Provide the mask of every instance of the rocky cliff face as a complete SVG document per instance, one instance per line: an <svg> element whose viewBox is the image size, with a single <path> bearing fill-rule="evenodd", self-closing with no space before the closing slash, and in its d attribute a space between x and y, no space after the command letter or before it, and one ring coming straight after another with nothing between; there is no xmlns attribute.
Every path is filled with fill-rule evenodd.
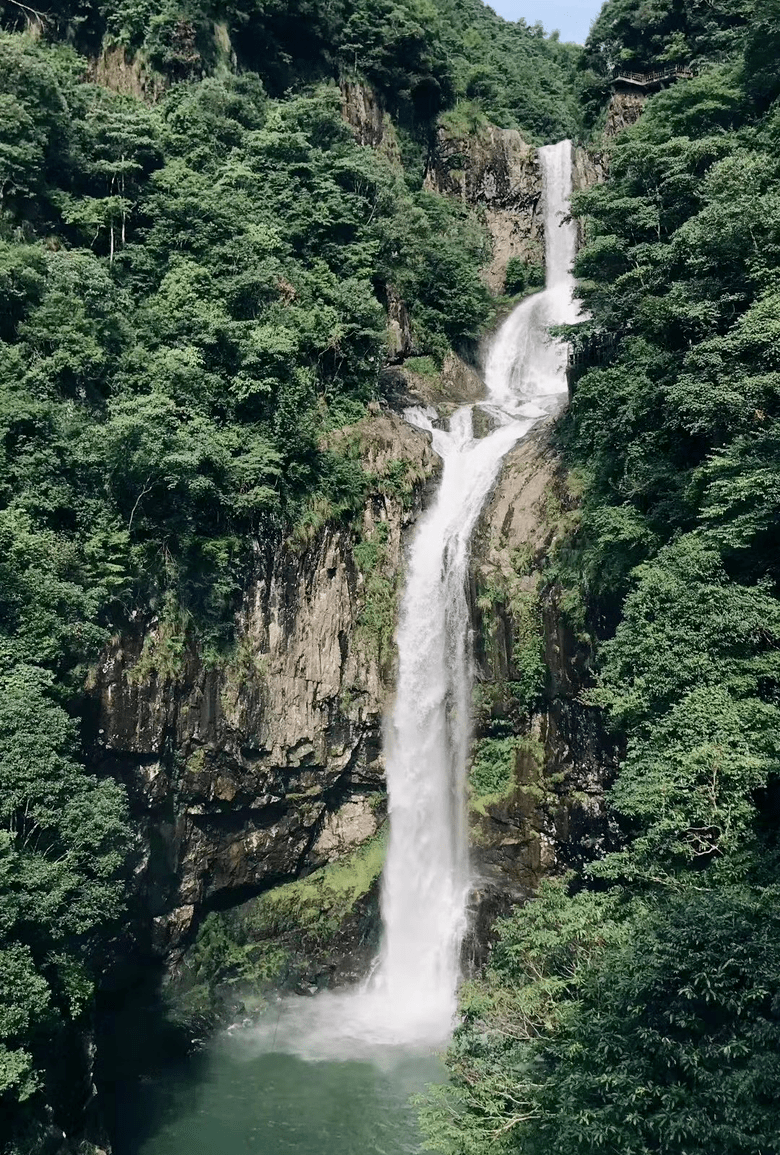
<svg viewBox="0 0 780 1155"><path fill-rule="evenodd" d="M393 679L391 639L403 560L404 535L420 506L425 485L439 465L426 436L392 413L376 413L343 435L358 443L362 458L376 482L358 531L324 526L306 542L268 542L256 548L255 569L239 615L234 657L223 665L207 667L193 643L186 646L174 670L155 668L155 653L167 643L161 623L142 622L111 646L98 670L95 691L99 701L99 742L92 761L100 772L112 772L126 783L145 839L138 881L156 952L170 955L185 941L195 922L207 909L230 905L332 860L371 837L383 812L375 803L383 788L380 730L386 698Z"/></svg>
<svg viewBox="0 0 780 1155"><path fill-rule="evenodd" d="M603 182L607 177L609 160L607 151L605 147L597 148L592 147L588 148L576 146L573 151L572 187L574 192L584 191L596 184ZM582 245L585 240L585 223L580 217L577 222L578 230L578 244Z"/></svg>
<svg viewBox="0 0 780 1155"><path fill-rule="evenodd" d="M604 132L605 137L611 138L617 135L626 128L637 122L644 108L645 103L648 97L645 93L616 91L612 94L607 109L607 114Z"/></svg>
<svg viewBox="0 0 780 1155"><path fill-rule="evenodd" d="M340 80L341 106L343 118L350 127L358 143L382 153L399 171L403 171L395 126L374 89L362 82L345 77ZM384 305L387 316L387 360L391 365L401 362L412 353L411 321L405 304L393 285L387 284L384 288Z"/></svg>
<svg viewBox="0 0 780 1155"><path fill-rule="evenodd" d="M586 148L578 146L573 151L572 187L575 192L589 188L595 184L603 182L606 178L608 173L608 159L604 149Z"/></svg>
<svg viewBox="0 0 780 1155"><path fill-rule="evenodd" d="M493 242L492 258L484 273L486 284L496 294L503 292L506 267L511 257L519 257L533 263L543 264L543 224L541 210L542 176L534 148L527 144L516 130L502 129L486 124L476 132L462 137L440 127L425 179L426 187L434 191L459 196L469 204L481 207Z"/></svg>
<svg viewBox="0 0 780 1155"><path fill-rule="evenodd" d="M573 184L575 191L588 188L607 179L609 168L610 144L620 133L637 122L643 112L648 96L640 92L628 92L618 91L612 93L607 108L606 120L600 139L591 144L588 148L575 147L574 154Z"/></svg>
<svg viewBox="0 0 780 1155"><path fill-rule="evenodd" d="M472 568L472 598L477 674L475 753L509 738L507 773L499 788L481 799L472 782L471 823L474 862L479 883L475 903L475 940L471 949L479 961L490 920L512 902L528 900L543 879L595 854L607 835L603 798L613 759L596 711L583 704L581 694L591 681L590 651L564 609L565 593L546 574L554 547L576 516L576 502L550 440L551 427L543 426L509 453L497 486L481 518L474 541Z"/></svg>
<svg viewBox="0 0 780 1155"><path fill-rule="evenodd" d="M147 69L143 60L123 47L116 45L103 48L100 55L90 62L91 77L95 83L123 95L135 97L154 104L165 92L165 83L162 77L151 72Z"/></svg>
<svg viewBox="0 0 780 1155"><path fill-rule="evenodd" d="M396 134L391 118L384 108L378 95L368 84L346 77L341 79L340 84L343 117L353 130L355 137L360 144L369 146L385 153L392 160L400 161Z"/></svg>

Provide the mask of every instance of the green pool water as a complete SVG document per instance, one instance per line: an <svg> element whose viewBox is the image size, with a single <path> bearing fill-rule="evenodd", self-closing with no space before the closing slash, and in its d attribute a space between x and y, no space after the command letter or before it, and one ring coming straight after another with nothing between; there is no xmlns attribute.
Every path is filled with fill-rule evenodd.
<svg viewBox="0 0 780 1155"><path fill-rule="evenodd" d="M115 1091L114 1145L116 1155L403 1155L425 1151L411 1098L430 1084L444 1081L444 1068L436 1057L397 1053L374 1060L307 1061L291 1053L256 1053L233 1038L221 1038L204 1053Z"/></svg>

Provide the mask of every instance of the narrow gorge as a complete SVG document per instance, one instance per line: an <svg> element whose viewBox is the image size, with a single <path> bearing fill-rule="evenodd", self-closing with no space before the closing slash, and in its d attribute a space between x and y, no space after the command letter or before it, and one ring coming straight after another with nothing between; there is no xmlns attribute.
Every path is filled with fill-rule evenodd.
<svg viewBox="0 0 780 1155"><path fill-rule="evenodd" d="M648 1155L772 1155L778 1131L780 628L777 557L779 172L776 0L609 0L557 35L526 19L506 20L479 0L163 0L53 0L46 9L0 0L0 1151L5 1155L423 1155Z"/></svg>
<svg viewBox="0 0 780 1155"><path fill-rule="evenodd" d="M403 424L390 412L369 419L366 436L375 439L384 421L396 448L404 439L425 462L421 477L432 476L407 537L406 558L399 552L404 517L387 502L374 504L368 539L382 526L383 562L400 569L398 659L382 742L377 728L382 697L365 666L352 671L352 648L360 645L358 624L342 620L350 589L340 584L340 542L326 536L303 554L303 564L324 564L329 586L318 590L316 573L300 572L287 600L262 585L252 599L274 614L265 626L254 607L246 616L244 661L262 665L278 697L281 718L307 735L326 695L342 709L344 683L363 688L355 707L349 706L356 730L339 732L332 712L321 713L322 743L266 736L275 714L272 688L247 702L245 682L234 691L225 686L198 686L200 706L177 736L203 775L199 797L190 772L182 781L177 822L201 842L172 841L181 856L179 896L196 900L157 919L173 970L170 984L186 989L194 948L186 945L190 919L202 920L220 884L240 898L242 888L272 886L280 874L304 875L326 858L321 899L327 903L327 870L338 871L340 855L361 855L384 823L389 829L378 911L374 899L358 918L353 907L344 920L358 923L361 946L340 926L327 953L329 969L314 970L314 986L284 968L288 938L274 940L270 922L263 942L263 908L272 910L286 889L211 918L229 935L241 926L244 951L265 945L270 969L258 990L240 982L223 1042L202 1075L211 1112L219 1119L225 1078L238 1079L249 1097L283 1063L277 1100L268 1115L240 1110L231 1142L240 1143L241 1127L270 1134L300 1079L328 1082L327 1068L335 1063L335 1103L329 1099L328 1114L362 1092L366 1065L381 1064L389 1103L359 1123L352 1118L350 1136L330 1128L328 1150L365 1151L378 1126L401 1143L415 1134L398 1087L423 1076L439 1078L434 1055L448 1043L457 1015L457 990L467 965L466 938L479 955L489 909L470 848L467 773L472 762L475 606L470 603L473 535L508 453L533 433L543 438L566 399L566 346L549 335L552 326L577 321L572 271L578 228L570 216L574 148L570 140L539 149L541 233L545 241L546 287L517 304L484 348L484 399L454 407L448 397L443 417L432 404L406 407ZM124 702L116 686L124 684L121 652L103 665L103 744L121 757L121 716L138 723L148 706ZM152 1152L192 1148L190 1109L166 1118L140 1149ZM289 1124L291 1150L309 1150L324 1122L313 1104L305 1124ZM152 806L163 799L158 763L129 770L140 775ZM276 981L297 981L299 993L275 994L267 1008L252 1011L252 1001ZM238 750L229 770L225 736L247 734L248 708L255 712L254 754L246 737L232 739ZM124 1115L119 1097L118 1134L135 1135L140 1103ZM513 893L507 880L492 879L492 899L500 908ZM533 469L511 501L525 501L541 484ZM306 935L306 909L289 912L290 932ZM285 660L296 663L281 670L273 656L274 631L282 635ZM485 840L483 827L479 854L507 843L494 832ZM129 737L160 744L162 727ZM162 1073L176 1087L189 1083L186 1073ZM303 628L310 645L303 651L292 640ZM207 1129L200 1143L204 1152L218 1134ZM483 815L496 816L497 807L480 799ZM519 535L507 544L515 551L530 543ZM235 835L220 834L229 814ZM179 707L184 720L192 716L189 701ZM387 819L380 791L386 778ZM315 1077L299 1063L317 1063ZM359 986L342 986L346 978L360 978ZM271 821L256 825L266 806ZM222 975L223 995L230 984L229 972ZM306 677L299 690L293 670Z"/></svg>

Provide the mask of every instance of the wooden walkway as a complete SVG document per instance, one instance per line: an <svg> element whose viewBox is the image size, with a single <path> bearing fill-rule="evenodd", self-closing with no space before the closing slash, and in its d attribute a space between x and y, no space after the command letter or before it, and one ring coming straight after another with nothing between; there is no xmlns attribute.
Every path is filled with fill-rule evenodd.
<svg viewBox="0 0 780 1155"><path fill-rule="evenodd" d="M658 90L679 79L692 79L695 74L692 69L686 66L670 66L664 69L651 72L641 73L625 71L626 72L615 72L610 81L611 86L621 85L631 90L642 92L649 92Z"/></svg>

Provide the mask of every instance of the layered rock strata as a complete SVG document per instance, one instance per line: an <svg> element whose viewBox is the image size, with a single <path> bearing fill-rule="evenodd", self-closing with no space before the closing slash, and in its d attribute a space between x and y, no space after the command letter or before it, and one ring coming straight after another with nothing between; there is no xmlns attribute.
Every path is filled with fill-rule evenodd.
<svg viewBox="0 0 780 1155"><path fill-rule="evenodd" d="M378 412L342 435L355 445L375 482L358 530L324 526L306 541L257 544L254 571L237 619L235 652L229 662L208 666L194 643L184 643L176 668L162 674L153 657L165 641L165 623L136 621L134 629L111 646L97 670L95 691L99 705L99 738L92 760L99 772L110 772L125 782L143 833L144 852L138 875L142 904L151 920L152 945L159 955L177 951L205 910L229 905L320 866L366 840L375 832L382 810L371 803L383 789L380 723L393 676L391 640L403 561L403 536L419 510L426 483L439 466L426 435L406 424L400 416Z"/></svg>

